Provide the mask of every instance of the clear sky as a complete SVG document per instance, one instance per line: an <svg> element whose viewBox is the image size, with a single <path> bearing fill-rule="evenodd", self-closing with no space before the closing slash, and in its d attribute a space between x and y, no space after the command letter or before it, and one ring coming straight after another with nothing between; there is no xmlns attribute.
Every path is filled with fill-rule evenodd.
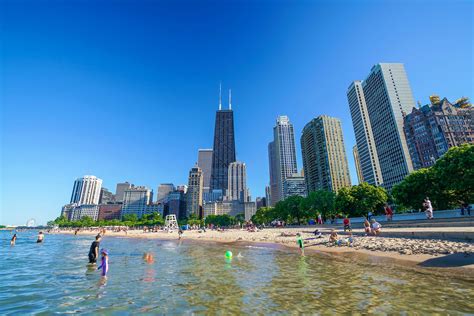
<svg viewBox="0 0 474 316"><path fill-rule="evenodd" d="M218 87L221 80L224 90L232 88L237 158L247 164L248 182L253 197L262 196L269 180L267 146L272 137L272 128L278 115L288 115L295 127L298 168L302 168L299 140L303 126L317 115L324 114L341 118L352 181L357 184L352 152L355 140L345 91L352 80L364 80L373 64L380 62L400 62L405 64L415 99L427 104L429 95L435 93L452 100L464 96L473 97L473 1L466 1L173 1L46 1L2 0L0 4L0 62L1 150L0 224L24 224L31 217L41 224L58 216L63 205L69 202L74 179L88 173L104 179L104 186L115 192L116 182L126 181L156 189L160 183L186 184L189 170L196 162L198 148L212 148L215 113L218 105Z"/></svg>

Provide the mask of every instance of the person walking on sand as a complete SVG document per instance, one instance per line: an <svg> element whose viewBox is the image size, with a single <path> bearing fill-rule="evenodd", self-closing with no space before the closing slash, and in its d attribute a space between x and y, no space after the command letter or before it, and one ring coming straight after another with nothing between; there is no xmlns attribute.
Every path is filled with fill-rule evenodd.
<svg viewBox="0 0 474 316"><path fill-rule="evenodd" d="M89 264L96 264L97 258L98 258L99 250L100 243L101 237L100 235L97 235L94 242L92 242L89 252L88 256L89 258Z"/></svg>
<svg viewBox="0 0 474 316"><path fill-rule="evenodd" d="M427 196L424 200L423 205L427 219L433 219L433 208L431 202Z"/></svg>
<svg viewBox="0 0 474 316"><path fill-rule="evenodd" d="M350 220L348 217L349 216L346 216L343 221L344 228L344 232L349 231L351 231L351 227Z"/></svg>
<svg viewBox="0 0 474 316"><path fill-rule="evenodd" d="M323 223L321 214L318 214L317 219L317 221L318 225L322 225Z"/></svg>
<svg viewBox="0 0 474 316"><path fill-rule="evenodd" d="M385 213L387 221L392 221L393 217L393 211L389 205L387 204L385 204L384 209L385 209Z"/></svg>
<svg viewBox="0 0 474 316"><path fill-rule="evenodd" d="M16 233L12 236L11 240L10 245L11 243L11 246L15 245L15 244L17 237Z"/></svg>

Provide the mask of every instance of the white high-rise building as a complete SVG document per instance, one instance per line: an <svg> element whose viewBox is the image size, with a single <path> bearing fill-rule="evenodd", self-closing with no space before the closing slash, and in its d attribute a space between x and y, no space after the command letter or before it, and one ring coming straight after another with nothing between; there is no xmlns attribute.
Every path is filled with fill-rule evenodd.
<svg viewBox="0 0 474 316"><path fill-rule="evenodd" d="M203 193L206 193L210 192L210 182L212 167L212 162L213 150L211 149L199 149L198 152L198 160L197 164L200 169L201 167L203 179Z"/></svg>
<svg viewBox="0 0 474 316"><path fill-rule="evenodd" d="M70 203L75 203L78 205L87 204L91 205L95 205L99 203L100 195L102 185L102 181L103 180L91 175L84 176L75 180L72 192Z"/></svg>
<svg viewBox="0 0 474 316"><path fill-rule="evenodd" d="M233 162L229 164L228 173L228 181L227 200L232 201L237 200L241 202L247 202L248 198L248 192L246 184L246 167L245 163L236 161L238 162Z"/></svg>
<svg viewBox="0 0 474 316"><path fill-rule="evenodd" d="M360 171L363 181L369 184L378 186L382 184L383 180L373 134L361 81L354 81L348 88L347 94L357 146L357 150L359 161ZM359 176L359 182L361 182L361 178ZM358 167L356 161L356 168Z"/></svg>
<svg viewBox="0 0 474 316"><path fill-rule="evenodd" d="M189 173L188 183L188 187L186 195L186 216L188 217L192 214L196 215L198 218L201 216L201 212L203 193L203 174L201 168L196 166L191 169Z"/></svg>
<svg viewBox="0 0 474 316"><path fill-rule="evenodd" d="M370 74L361 84L356 82L349 87L348 95L359 154L364 181L375 184L380 184L389 190L396 184L402 181L413 169L412 163L403 128L403 113L409 113L415 104L409 82L403 64L395 63L381 63L372 67ZM378 175L377 164L380 168L380 175ZM376 180L370 181L370 176ZM372 159L373 155L379 159ZM371 146L372 138L374 146ZM362 94L360 88L362 86ZM368 116L368 120L364 117Z"/></svg>
<svg viewBox="0 0 474 316"><path fill-rule="evenodd" d="M278 116L274 130L274 140L269 145L270 180L271 196L271 205L273 206L284 197L283 188L283 183L287 177L289 177L298 172L297 168L296 153L294 137L294 129L287 116Z"/></svg>

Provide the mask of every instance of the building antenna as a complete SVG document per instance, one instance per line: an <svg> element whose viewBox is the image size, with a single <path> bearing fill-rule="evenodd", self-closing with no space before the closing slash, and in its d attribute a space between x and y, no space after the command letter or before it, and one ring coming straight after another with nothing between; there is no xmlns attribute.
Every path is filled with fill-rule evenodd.
<svg viewBox="0 0 474 316"><path fill-rule="evenodd" d="M231 107L231 96L232 98L231 93L231 89L229 89L229 110L233 109Z"/></svg>
<svg viewBox="0 0 474 316"><path fill-rule="evenodd" d="M220 81L219 92L219 110L223 109L222 108L222 104L221 100L222 102L221 98L222 100L222 94L221 83Z"/></svg>

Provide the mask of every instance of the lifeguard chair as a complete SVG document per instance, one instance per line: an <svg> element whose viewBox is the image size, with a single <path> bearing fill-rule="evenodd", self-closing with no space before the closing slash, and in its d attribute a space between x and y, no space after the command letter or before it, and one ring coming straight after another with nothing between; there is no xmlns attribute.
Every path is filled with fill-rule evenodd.
<svg viewBox="0 0 474 316"><path fill-rule="evenodd" d="M165 219L165 230L166 228L169 232L170 231L174 229L178 229L178 223L176 217L176 215L172 214L171 215L167 215Z"/></svg>

